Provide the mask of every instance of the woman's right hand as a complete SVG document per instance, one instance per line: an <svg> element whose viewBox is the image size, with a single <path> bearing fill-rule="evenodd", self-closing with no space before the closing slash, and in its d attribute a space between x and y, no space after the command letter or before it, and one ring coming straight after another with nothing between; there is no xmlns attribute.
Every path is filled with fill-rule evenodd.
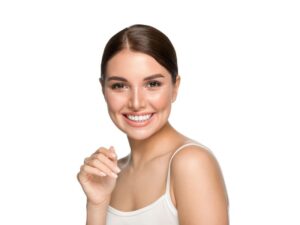
<svg viewBox="0 0 300 225"><path fill-rule="evenodd" d="M116 183L117 175L120 171L117 164L117 156L112 146L108 149L101 147L95 153L88 157L84 160L84 164L81 166L80 171L77 176L78 180L82 187L87 197L88 204L98 205L110 199L111 194L115 187Z"/></svg>

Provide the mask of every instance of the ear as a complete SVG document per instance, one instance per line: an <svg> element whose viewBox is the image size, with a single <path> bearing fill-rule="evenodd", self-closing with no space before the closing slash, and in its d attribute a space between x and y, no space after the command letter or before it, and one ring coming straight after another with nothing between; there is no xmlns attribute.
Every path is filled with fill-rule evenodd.
<svg viewBox="0 0 300 225"><path fill-rule="evenodd" d="M178 90L180 85L180 81L181 79L179 75L177 75L176 80L174 86L172 97L172 103L175 102L176 98L177 98Z"/></svg>

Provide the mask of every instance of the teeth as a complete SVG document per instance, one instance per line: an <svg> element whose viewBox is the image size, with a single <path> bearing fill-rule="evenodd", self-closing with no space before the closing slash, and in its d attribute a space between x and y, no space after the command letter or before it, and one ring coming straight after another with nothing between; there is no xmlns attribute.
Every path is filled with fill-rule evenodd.
<svg viewBox="0 0 300 225"><path fill-rule="evenodd" d="M127 115L127 118L133 121L138 122L142 122L148 120L151 116L151 114L147 114L147 115L136 116L132 115Z"/></svg>

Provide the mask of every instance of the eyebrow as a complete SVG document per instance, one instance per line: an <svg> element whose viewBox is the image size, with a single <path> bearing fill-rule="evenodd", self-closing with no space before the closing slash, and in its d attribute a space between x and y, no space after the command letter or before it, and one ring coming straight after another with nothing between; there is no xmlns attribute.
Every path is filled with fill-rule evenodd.
<svg viewBox="0 0 300 225"><path fill-rule="evenodd" d="M159 78L163 78L165 77L161 74L153 74L155 75L151 75L145 78L144 77L144 81L153 80L151 79ZM120 81L127 82L127 80L125 78L117 76L112 76L108 78L107 77L107 81L116 80Z"/></svg>

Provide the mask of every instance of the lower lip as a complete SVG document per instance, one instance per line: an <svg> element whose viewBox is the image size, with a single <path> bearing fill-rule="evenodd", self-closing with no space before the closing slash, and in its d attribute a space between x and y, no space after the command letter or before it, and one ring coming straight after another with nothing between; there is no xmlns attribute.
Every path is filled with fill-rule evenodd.
<svg viewBox="0 0 300 225"><path fill-rule="evenodd" d="M124 115L125 120L130 126L135 127L143 127L147 126L152 120L154 115L153 113L149 119L142 122L137 122L129 119Z"/></svg>

